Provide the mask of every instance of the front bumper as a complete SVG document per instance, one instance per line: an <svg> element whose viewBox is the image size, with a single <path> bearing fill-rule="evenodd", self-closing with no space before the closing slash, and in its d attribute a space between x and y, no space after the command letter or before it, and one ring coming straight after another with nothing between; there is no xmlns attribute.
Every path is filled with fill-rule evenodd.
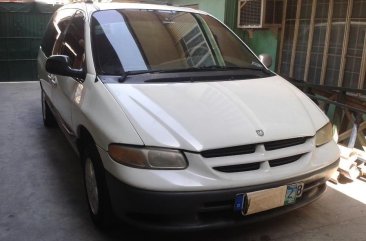
<svg viewBox="0 0 366 241"><path fill-rule="evenodd" d="M126 222L136 226L148 229L181 230L190 230L240 225L255 222L293 210L303 206L317 199L326 189L326 182L337 169L339 163L339 159L330 165L308 174L275 182L238 188L221 190L207 191L183 192L161 191L151 191L135 188L120 181L106 170L106 177L111 199L113 209L117 216ZM243 216L233 211L234 201L236 194L256 191L281 186L297 182L303 182L305 185L302 197L297 200L296 204L277 208L267 211L247 216Z"/></svg>

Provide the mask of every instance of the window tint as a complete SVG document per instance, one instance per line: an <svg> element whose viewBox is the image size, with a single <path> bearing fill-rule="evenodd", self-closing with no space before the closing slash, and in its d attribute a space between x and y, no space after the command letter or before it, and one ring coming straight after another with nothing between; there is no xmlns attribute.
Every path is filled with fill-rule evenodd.
<svg viewBox="0 0 366 241"><path fill-rule="evenodd" d="M74 16L67 30L62 46L60 54L69 56L70 60L70 63L73 68L79 69L83 67L85 57L84 50L84 15L79 10Z"/></svg>
<svg viewBox="0 0 366 241"><path fill-rule="evenodd" d="M262 65L240 40L218 21L209 16L185 12L154 10L134 10L108 10L95 12L92 16L92 44L97 73L115 75L127 71L162 70L182 70L194 68L227 67L262 67Z"/></svg>
<svg viewBox="0 0 366 241"><path fill-rule="evenodd" d="M108 11L108 14L96 14L96 21L94 21L94 36L93 40L94 50L97 54L101 69L103 73L120 74L123 66L123 71L137 70L146 70L146 66L143 55L141 54L137 43L134 39L134 34L130 31L129 26L124 17L117 10ZM150 41L154 41L154 39L150 39Z"/></svg>
<svg viewBox="0 0 366 241"><path fill-rule="evenodd" d="M47 57L51 55L52 51L55 41L57 34L57 32L54 23L53 23L55 15L51 18L51 19L47 26L46 31L43 38L42 42L41 47L44 53Z"/></svg>
<svg viewBox="0 0 366 241"><path fill-rule="evenodd" d="M194 28L187 33L181 38L180 43L182 47L187 58L187 62L189 66L199 66L201 65L206 66L215 65L214 57L204 36L198 25L197 24Z"/></svg>
<svg viewBox="0 0 366 241"><path fill-rule="evenodd" d="M47 57L51 55L53 52L56 40L62 38L62 34L66 29L71 19L71 18L75 12L75 10L71 9L63 9L65 10L60 10L55 13L48 24L42 42L41 47L44 53Z"/></svg>
<svg viewBox="0 0 366 241"><path fill-rule="evenodd" d="M202 15L202 17L209 28L215 40L216 45L221 53L226 66L242 66L254 64L255 65L259 64L257 60L253 58L253 53L249 52L245 45L242 44L237 38L237 37L230 32L218 21L209 16Z"/></svg>

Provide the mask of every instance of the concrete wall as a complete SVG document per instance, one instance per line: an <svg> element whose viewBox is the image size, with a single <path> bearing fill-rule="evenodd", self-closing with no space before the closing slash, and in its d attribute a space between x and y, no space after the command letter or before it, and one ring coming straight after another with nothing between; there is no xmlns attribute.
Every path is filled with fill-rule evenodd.
<svg viewBox="0 0 366 241"><path fill-rule="evenodd" d="M269 29L265 29L263 30L256 30L246 38L246 42L251 49L252 49L254 53L258 55L263 53L270 54L272 57L273 62L272 63L271 70L275 70L275 67L277 63L276 59L277 57L278 37L279 39L278 31L275 29L271 30Z"/></svg>
<svg viewBox="0 0 366 241"><path fill-rule="evenodd" d="M225 13L225 0L170 0L170 3L181 6L183 5L198 4L199 4L199 9L208 12L222 21L224 21Z"/></svg>

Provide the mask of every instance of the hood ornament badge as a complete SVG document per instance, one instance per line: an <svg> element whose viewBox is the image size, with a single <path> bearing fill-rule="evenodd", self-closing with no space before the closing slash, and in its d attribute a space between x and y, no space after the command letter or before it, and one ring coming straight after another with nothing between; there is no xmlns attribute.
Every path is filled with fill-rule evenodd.
<svg viewBox="0 0 366 241"><path fill-rule="evenodd" d="M260 137L264 136L264 131L262 130L256 130L256 134L257 132L258 136L262 136Z"/></svg>

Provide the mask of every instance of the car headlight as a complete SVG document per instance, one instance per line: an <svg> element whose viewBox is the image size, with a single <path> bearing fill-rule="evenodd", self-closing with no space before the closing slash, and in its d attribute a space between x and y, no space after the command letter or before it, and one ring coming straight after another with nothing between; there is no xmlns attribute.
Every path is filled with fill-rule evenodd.
<svg viewBox="0 0 366 241"><path fill-rule="evenodd" d="M315 138L316 142L316 146L318 147L329 142L333 139L333 128L331 123L330 122L316 132Z"/></svg>
<svg viewBox="0 0 366 241"><path fill-rule="evenodd" d="M185 157L180 151L176 150L153 148L148 148L128 146L115 144L110 144L108 150L109 154L113 160L119 163L124 165L138 168L153 169L185 169L188 165Z"/></svg>

